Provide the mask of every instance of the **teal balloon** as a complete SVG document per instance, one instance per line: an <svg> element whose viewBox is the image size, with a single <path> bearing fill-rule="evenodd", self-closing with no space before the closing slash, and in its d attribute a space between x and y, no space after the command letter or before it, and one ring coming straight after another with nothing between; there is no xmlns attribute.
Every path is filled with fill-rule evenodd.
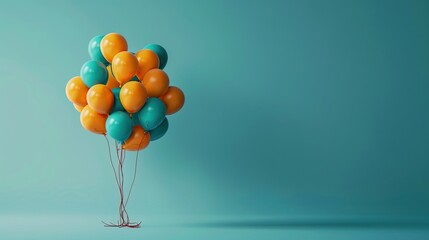
<svg viewBox="0 0 429 240"><path fill-rule="evenodd" d="M145 104L142 109L138 112L138 116L140 124L143 128L147 131L153 130L161 124L165 118L166 108L166 106L160 99L156 98L148 98Z"/></svg>
<svg viewBox="0 0 429 240"><path fill-rule="evenodd" d="M119 87L117 88L112 89L112 92L114 96L114 103L112 109L110 113L112 113L118 111L124 111L125 113L125 109L120 101L119 95L121 87L120 89Z"/></svg>
<svg viewBox="0 0 429 240"><path fill-rule="evenodd" d="M151 50L156 53L160 61L160 69L162 69L166 66L168 59L168 55L165 49L161 46L157 44L149 44L145 46L144 49L148 49Z"/></svg>
<svg viewBox="0 0 429 240"><path fill-rule="evenodd" d="M168 119L166 117L161 124L153 130L149 131L150 135L150 141L154 141L158 139L159 139L164 136L168 129L169 125Z"/></svg>
<svg viewBox="0 0 429 240"><path fill-rule="evenodd" d="M139 118L138 119L138 114L136 113L134 114L132 114L132 118L134 126L139 125L140 125Z"/></svg>
<svg viewBox="0 0 429 240"><path fill-rule="evenodd" d="M80 73L81 78L84 84L89 88L97 84L106 84L108 80L108 72L106 66L102 63L98 61L92 60L88 60L90 61L85 62L81 68Z"/></svg>
<svg viewBox="0 0 429 240"><path fill-rule="evenodd" d="M104 58L100 49L100 43L104 35L98 35L100 36L96 36L91 39L88 45L88 52L92 60L98 61L102 63L106 66L110 63Z"/></svg>
<svg viewBox="0 0 429 240"><path fill-rule="evenodd" d="M129 113L122 111L118 111L109 115L106 122L106 128L107 134L113 138L114 139L122 143L126 140L128 139L132 132L133 126L133 121L129 115Z"/></svg>

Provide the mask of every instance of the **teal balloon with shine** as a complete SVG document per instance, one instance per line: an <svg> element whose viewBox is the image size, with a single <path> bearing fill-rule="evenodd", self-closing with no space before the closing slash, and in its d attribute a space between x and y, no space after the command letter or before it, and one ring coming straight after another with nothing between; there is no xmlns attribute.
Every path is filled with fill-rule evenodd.
<svg viewBox="0 0 429 240"><path fill-rule="evenodd" d="M166 117L161 124L153 130L149 131L150 135L150 141L154 141L158 139L159 139L165 135L168 129L169 125L168 119Z"/></svg>
<svg viewBox="0 0 429 240"><path fill-rule="evenodd" d="M85 62L81 68L80 73L81 78L84 84L89 88L97 84L106 84L108 80L108 72L106 66L102 63L98 61L92 60L88 60L90 61Z"/></svg>
<svg viewBox="0 0 429 240"><path fill-rule="evenodd" d="M112 113L118 111L124 111L125 113L125 109L120 101L119 95L121 88L117 87L119 88L116 88L112 89L112 92L114 96L114 101L113 106L111 112Z"/></svg>
<svg viewBox="0 0 429 240"><path fill-rule="evenodd" d="M166 106L160 99L156 98L152 97L154 98L148 98L145 104L142 109L138 112L138 116L140 124L143 128L147 131L153 130L161 124L165 118L166 110Z"/></svg>
<svg viewBox="0 0 429 240"><path fill-rule="evenodd" d="M145 46L144 49L148 49L151 50L156 53L160 61L160 67L158 68L162 69L166 66L168 59L168 55L166 50L161 46L157 44L149 44Z"/></svg>
<svg viewBox="0 0 429 240"><path fill-rule="evenodd" d="M107 66L109 63L104 57L102 54L100 47L100 43L104 36L105 35L98 35L100 36L96 36L91 39L88 45L88 52L92 60L95 60L100 62Z"/></svg>
<svg viewBox="0 0 429 240"><path fill-rule="evenodd" d="M106 128L107 134L113 138L114 139L122 143L126 140L128 139L132 132L133 126L133 121L130 116L129 113L122 111L118 111L109 115L109 116L106 121Z"/></svg>

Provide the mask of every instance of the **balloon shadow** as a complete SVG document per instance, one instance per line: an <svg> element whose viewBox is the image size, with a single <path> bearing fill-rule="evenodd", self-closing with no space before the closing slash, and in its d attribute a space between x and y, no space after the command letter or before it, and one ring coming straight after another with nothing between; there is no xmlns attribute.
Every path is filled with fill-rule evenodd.
<svg viewBox="0 0 429 240"><path fill-rule="evenodd" d="M224 220L200 222L185 224L189 227L212 228L239 228L270 229L283 229L306 228L339 228L368 229L372 228L375 229L429 229L429 221L413 221L391 220L348 220L341 219L333 220L290 220L268 219L262 220L237 220L233 221L229 220Z"/></svg>

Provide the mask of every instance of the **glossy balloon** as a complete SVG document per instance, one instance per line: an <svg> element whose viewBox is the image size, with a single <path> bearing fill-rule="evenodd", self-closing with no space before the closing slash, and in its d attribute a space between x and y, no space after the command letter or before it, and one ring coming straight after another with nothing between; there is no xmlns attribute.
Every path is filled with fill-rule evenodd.
<svg viewBox="0 0 429 240"><path fill-rule="evenodd" d="M107 118L106 125L107 134L113 138L114 139L122 143L123 142L131 135L132 130L133 126L133 122L128 113L122 111L118 111L113 113Z"/></svg>
<svg viewBox="0 0 429 240"><path fill-rule="evenodd" d="M143 80L144 77L146 73L150 70L154 69L159 68L159 59L156 53L153 51L149 49L145 49L141 50L136 53L136 57L138 61L138 67L136 75L138 79Z"/></svg>
<svg viewBox="0 0 429 240"><path fill-rule="evenodd" d="M80 76L84 84L89 88L97 84L106 84L108 80L108 72L104 64L98 61L93 60L89 60L83 65L80 72Z"/></svg>
<svg viewBox="0 0 429 240"><path fill-rule="evenodd" d="M132 132L130 136L125 142L122 146L123 149L130 151L136 151L141 150L147 147L150 141L150 133L145 131L141 126L136 125L135 127L134 125Z"/></svg>
<svg viewBox="0 0 429 240"><path fill-rule="evenodd" d="M81 112L85 106L80 106L76 104L73 104L73 105L78 112Z"/></svg>
<svg viewBox="0 0 429 240"><path fill-rule="evenodd" d="M89 106L95 111L101 114L106 114L110 113L111 108L112 109L114 101L114 96L111 90L106 86L101 84L97 84L90 88L87 94L87 101Z"/></svg>
<svg viewBox="0 0 429 240"><path fill-rule="evenodd" d="M165 49L161 46L157 44L149 44L145 46L144 49L149 49L153 51L157 54L158 57L160 62L159 67L160 69L164 69L165 65L166 66L168 59L168 55Z"/></svg>
<svg viewBox="0 0 429 240"><path fill-rule="evenodd" d="M106 35L105 35L101 41L100 45L100 49L104 58L109 62L111 63L115 55L120 52L129 50L128 49L128 47L127 42L123 36L117 33L110 33Z"/></svg>
<svg viewBox="0 0 429 240"><path fill-rule="evenodd" d="M112 61L112 71L117 81L122 85L131 80L135 75L137 71L138 66L138 62L136 57L131 53L130 52L122 51L124 52L117 53L114 57Z"/></svg>
<svg viewBox="0 0 429 240"><path fill-rule="evenodd" d="M71 79L70 79L66 86L65 92L67 97L72 103L83 107L87 105L86 95L89 89L88 88L83 82L81 78L78 76Z"/></svg>
<svg viewBox="0 0 429 240"><path fill-rule="evenodd" d="M179 111L183 106L185 101L185 97L182 91L177 87L173 86L169 87L166 93L159 98L164 102L167 107L167 110L166 114L169 115L173 114Z"/></svg>
<svg viewBox="0 0 429 240"><path fill-rule="evenodd" d="M136 113L142 108L146 101L147 95L146 91L144 87L140 82L130 81L129 81L121 88L120 95L120 100L123 106L128 113Z"/></svg>
<svg viewBox="0 0 429 240"><path fill-rule="evenodd" d="M169 78L167 74L162 70L158 69L153 69L149 71L148 71L144 77L142 81L143 84L146 89L149 98L150 97L158 97L164 94L168 90L169 84Z"/></svg>
<svg viewBox="0 0 429 240"><path fill-rule="evenodd" d="M112 68L110 64L108 67L107 65L108 75L108 80L106 84L107 87L111 89L113 89L119 87L120 84L119 83L115 78L113 75L111 68Z"/></svg>
<svg viewBox="0 0 429 240"><path fill-rule="evenodd" d="M169 125L168 119L166 117L161 124L153 130L149 131L150 133L150 139L151 141L155 141L155 140L159 139L164 136L168 129Z"/></svg>
<svg viewBox="0 0 429 240"><path fill-rule="evenodd" d="M125 111L125 109L122 105L120 101L120 96L119 98L121 88L115 88L111 90L114 96L114 99L113 106L110 112L113 113L111 112L121 111Z"/></svg>
<svg viewBox="0 0 429 240"><path fill-rule="evenodd" d="M161 124L165 117L166 110L166 106L165 105L160 99L156 98L148 98L145 105L143 107L139 112L138 115L140 124L145 130L149 131L154 129Z"/></svg>
<svg viewBox="0 0 429 240"><path fill-rule="evenodd" d="M100 36L95 36L95 37L91 39L88 45L88 51L90 56L92 60L95 60L100 62L107 66L108 64L108 62L103 56L100 49L100 43L104 35L98 35Z"/></svg>
<svg viewBox="0 0 429 240"><path fill-rule="evenodd" d="M80 117L80 121L83 127L87 130L94 133L101 134L105 134L106 132L105 124L108 116L103 114L98 113L93 110L87 105L82 109Z"/></svg>

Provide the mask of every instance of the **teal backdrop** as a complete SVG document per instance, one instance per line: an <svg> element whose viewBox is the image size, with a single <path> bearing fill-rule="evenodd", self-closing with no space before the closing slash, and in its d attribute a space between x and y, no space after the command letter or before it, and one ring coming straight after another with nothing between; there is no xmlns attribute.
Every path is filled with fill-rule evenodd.
<svg viewBox="0 0 429 240"><path fill-rule="evenodd" d="M183 88L187 102L182 110L169 118L170 128L163 138L151 144L140 154L137 179L129 207L130 217L149 225L156 219L176 221L171 219L248 218L373 219L428 218L429 211L429 1L343 1L339 0L313 1L188 1L10 1L0 3L0 75L1 79L0 162L0 215L5 223L24 215L38 223L38 217L54 216L66 225L69 217L94 217L94 227L102 233L101 220L114 220L117 212L118 194L108 160L107 146L103 137L85 131L80 125L79 114L65 96L65 85L70 78L78 75L81 65L89 59L87 44L96 35L117 32L125 36L133 53L149 43L158 43L166 48L170 57L165 70L169 75L171 84ZM134 152L128 155L127 177L130 181ZM259 235L251 233L246 240ZM199 232L202 236L216 234Z"/></svg>

